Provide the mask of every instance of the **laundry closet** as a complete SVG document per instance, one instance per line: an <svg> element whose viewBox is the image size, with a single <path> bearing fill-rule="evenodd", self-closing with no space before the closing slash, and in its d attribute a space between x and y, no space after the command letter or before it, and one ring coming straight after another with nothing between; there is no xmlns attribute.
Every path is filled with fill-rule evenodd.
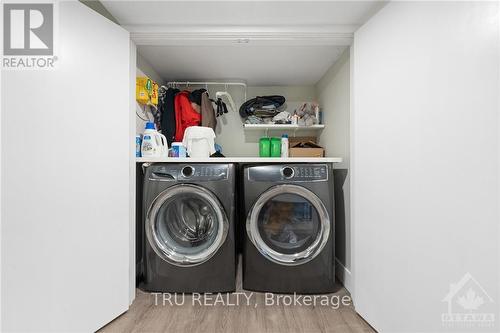
<svg viewBox="0 0 500 333"><path fill-rule="evenodd" d="M166 136L170 147L182 144L182 135L172 139L172 114L174 109L176 118L184 111L174 95L183 92L183 99L192 101L204 90L212 100L216 124L214 129L217 153L225 158L211 158L211 163L235 163L238 167L250 163L265 165L275 162L280 169L295 164L296 172L309 172L309 168L328 166L330 175L326 192L331 192L320 205L329 207L327 215L331 238L325 251L336 255L323 260L331 262L320 270L331 271L330 280L337 276L349 290L351 257L349 209L349 177L351 74L350 49L353 39L346 32L350 27L330 27L328 32L299 25L292 28L297 32L295 36L286 31L294 22L289 18L259 17L260 27L252 27L254 19L240 12L235 18L227 17L222 25L215 25L210 33L199 31L201 24L216 24L211 17L174 19L168 27L173 30L167 34L145 32L151 28L141 26L131 27L131 37L136 45L138 90L145 77L149 78L153 86L157 85L159 100L158 104L136 101L136 135L141 136L147 122L154 122ZM153 210L152 202L142 195L149 195L151 185L142 176L152 174L143 166L163 162L184 164L190 168L198 168L193 163L202 163L208 160L192 158L150 158L144 156L137 158L137 226L136 269L138 286L151 291L196 291L190 286L199 282L185 283L170 281L171 289L161 289L161 283L154 278L157 274L149 269L147 258L155 256L149 245L159 239L171 239L171 236L158 236L162 232L151 227L149 238L145 230L149 230L143 221L149 221L148 211ZM241 105L259 96L276 96L286 101L268 118L247 114ZM270 158L262 157L261 142L279 140L286 135L291 147L315 147L290 149L290 159L274 155ZM247 211L241 207L236 209L237 249L243 250ZM358 9L352 20L374 13L383 5L375 3ZM292 289L261 288L261 291L299 292L295 283ZM245 197L242 180L237 180L235 190L238 197ZM288 237L282 229L277 237L286 238L288 242L295 241L296 234L292 231ZM248 30L230 31L239 19L239 25L248 25ZM166 166L171 177L184 172L183 164L178 171ZM171 245L166 242L154 247L159 254ZM180 258L174 255L172 260L193 262L193 255ZM140 24L140 19L130 16L119 19ZM253 275L249 272L250 279L243 278L243 287L248 284L255 286L262 284L248 282ZM319 292L333 289L317 287L304 292ZM299 276L299 272L287 271L287 276ZM163 275L176 276L175 269ZM172 209L170 220L179 214ZM200 289L206 291L228 291L219 289ZM244 179L243 168L237 178ZM189 183L197 184L196 179L190 178ZM179 198L178 207L185 207ZM276 122L280 115L285 115L281 121ZM173 247L168 253L179 252ZM202 277L204 272L192 273ZM306 253L314 253L313 249L307 249ZM168 120L162 120L162 111ZM198 165L204 170L210 166ZM302 280L302 285L312 283ZM154 19L148 23L154 27ZM328 210L313 209L317 212ZM223 102L223 109L218 102Z"/></svg>
<svg viewBox="0 0 500 333"><path fill-rule="evenodd" d="M330 294L333 278L354 303L349 312L325 313L316 308L311 312L317 319L304 321L304 326L323 320L334 327L338 317L363 319L378 331L438 331L444 328L442 320L455 305L445 293L467 272L477 278L495 301L499 299L498 276L490 264L498 261L498 183L499 6L496 2L257 1L60 1L54 8L53 69L14 68L1 70L1 296L0 331L96 331L131 309L144 275L144 238L164 240L175 234L164 226L148 236L142 222L147 214L164 217L179 210L192 211L197 224L180 237L195 239L204 257L189 251L189 245L174 253L171 248L152 247L145 250L153 259L148 267L159 267L177 259L200 268L199 274L221 274L220 285L206 285L207 290L230 291L236 287L234 276L240 268L248 290L290 293L291 287L306 293ZM214 149L224 157L197 158L168 156L136 157L138 136L156 132L154 107L136 101L137 78L168 88L190 91L206 89L210 98L225 103L216 119ZM283 124L271 124L240 115L240 106L257 96L283 96L286 102L279 108L290 115ZM261 157L261 148L285 137L291 149L298 141L320 150L318 156ZM177 206L162 194L172 187L181 198L186 188L171 186L194 176L210 180L211 187L195 188L198 200L187 199ZM236 249L245 266L211 270L202 264L221 249L220 262L237 264ZM273 216L289 214L311 222L302 230L283 227ZM290 118L304 105L314 110L315 120L302 126ZM293 286L293 267L311 267L295 276L308 277L316 271L318 279ZM311 200L299 204L281 191L293 189ZM259 198L282 198L280 205L269 206ZM176 284L186 283L197 274L177 275ZM278 312L261 312L253 318L273 318ZM212 234L205 232L214 220L222 221ZM266 221L266 226L246 223L245 219ZM300 237L304 230L318 236L308 239ZM220 241L234 230L231 244ZM155 290L159 281L152 279L148 290ZM300 247L299 256L293 256L292 246ZM234 207L224 206L236 195ZM173 264L169 274L181 266ZM166 200L163 208L156 203Z"/></svg>
<svg viewBox="0 0 500 333"><path fill-rule="evenodd" d="M198 216L197 209L179 196L177 202L172 197L178 189L168 186L158 189L155 183L158 174L167 174L170 180L197 186L215 186L205 179L197 181L196 174L218 172L226 162L235 166L235 180L224 186L243 202L234 208L234 217L228 217L230 233L236 231L236 247L242 254L243 267L247 267L244 245L249 226L246 217L252 215L249 206L258 204L265 193L252 199L244 193L244 181L261 167L272 173L271 168L290 171L293 175L268 180L269 186L275 185L285 192L287 179L301 194L289 194L286 202L269 196L262 205L262 213L271 216L257 228L274 228L261 236L268 237L267 243L277 245L276 239L281 239L281 247L267 248L266 240L250 238L247 242L254 242L260 253L283 252L279 256L268 258L281 265L299 265L302 250L306 261L313 260L320 253L328 253L318 267L304 265L303 271L326 272L328 282L299 280L301 273L290 268L267 271L273 276L285 275L277 279L275 287L265 287L261 275L267 269L264 262L257 272L243 270L243 288L271 292L325 293L334 291L335 275L349 284L350 246L350 226L345 213L349 208L349 168L350 52L351 38L331 36L325 40L311 32L305 37L290 38L277 32L264 40L254 36L252 31L242 31L243 38L231 39L221 36L178 43L179 36L141 44L140 37L137 43L137 89L142 89L145 77L158 92L158 105L148 101L136 101L136 133L139 139L147 123L154 122L166 137L170 151L169 156L156 157L142 156L137 159L137 225L136 270L138 287L149 291L190 292L235 291L234 287L207 285L183 276L177 283L174 277L182 275L174 267L161 273L153 270L161 264L156 261L155 252L174 265L192 265L200 260L189 251L179 250L189 242L185 236L171 236L175 231L160 228L162 216L188 224L186 215ZM183 140L177 119L177 132L172 136L172 112L179 119L183 112L194 114L201 113L200 125L214 128L216 155L207 159L194 157L186 139L191 126L185 130ZM247 114L245 106L257 97L277 104ZM291 145L265 157L263 143L285 140ZM203 125L205 115L203 98L210 99L210 116L215 115L216 126ZM282 221L301 220L309 231L292 230L295 224L272 225L273 218ZM160 213L162 204L150 199L160 195L172 202L172 208ZM199 227L192 221L193 227L177 226L183 230L180 234L204 238L191 232ZM230 260L220 268L216 262L203 262L196 267L208 266L217 271L232 264ZM310 210L310 218L300 217L285 207L291 206L296 211ZM182 144L189 157L172 151ZM315 247L299 246L294 250L292 244L307 243L309 238ZM320 182L322 171L325 176L323 188L313 186L314 182ZM189 274L197 276L211 276L201 270ZM173 247L170 243L181 238L183 244ZM255 164L257 169L245 169L246 164ZM171 276L162 286L161 276ZM296 256L289 264L285 256ZM286 218L287 211L296 217ZM288 288L286 278L292 277ZM223 203L231 199L224 195ZM216 275L214 280L225 280ZM193 110L187 110L191 101ZM309 205L314 200L318 206ZM234 173L230 167L226 173ZM179 31L181 36L187 32Z"/></svg>

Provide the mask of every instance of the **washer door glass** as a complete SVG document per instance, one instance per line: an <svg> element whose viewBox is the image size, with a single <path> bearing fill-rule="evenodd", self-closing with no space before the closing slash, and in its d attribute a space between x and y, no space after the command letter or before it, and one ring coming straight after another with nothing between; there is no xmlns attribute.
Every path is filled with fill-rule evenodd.
<svg viewBox="0 0 500 333"><path fill-rule="evenodd" d="M158 255L165 260L175 265L186 266L200 264L211 258L225 241L228 231L228 221L222 206L213 193L202 187L194 185L183 184L174 186L163 192L155 199L148 213L146 225L146 233L150 244Z"/></svg>
<svg viewBox="0 0 500 333"><path fill-rule="evenodd" d="M252 242L265 257L277 263L285 265L296 265L304 263L312 259L319 254L326 244L330 230L330 223L328 213L322 202L315 194L303 187L294 185L277 185L262 194L254 205L247 218L247 232Z"/></svg>

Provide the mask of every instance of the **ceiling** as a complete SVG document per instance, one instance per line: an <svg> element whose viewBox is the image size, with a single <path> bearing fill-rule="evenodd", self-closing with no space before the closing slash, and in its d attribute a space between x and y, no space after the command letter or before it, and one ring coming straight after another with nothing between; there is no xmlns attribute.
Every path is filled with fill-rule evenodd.
<svg viewBox="0 0 500 333"><path fill-rule="evenodd" d="M380 6L381 2L371 1L253 1L131 1L104 0L102 3L121 25L233 25L326 25L334 24L357 25L363 24Z"/></svg>
<svg viewBox="0 0 500 333"><path fill-rule="evenodd" d="M138 51L165 80L236 80L245 81L250 85L310 85L316 83L352 41L353 32L383 6L386 2L372 1L187 1L112 1L101 1L105 7L122 26L131 32L131 37L138 46Z"/></svg>
<svg viewBox="0 0 500 333"><path fill-rule="evenodd" d="M199 80L228 80L245 81L250 85L314 85L335 61L346 47L342 46L264 46L233 45L229 46L160 46L139 46L139 52L156 70L165 80L173 81L188 80L192 81Z"/></svg>

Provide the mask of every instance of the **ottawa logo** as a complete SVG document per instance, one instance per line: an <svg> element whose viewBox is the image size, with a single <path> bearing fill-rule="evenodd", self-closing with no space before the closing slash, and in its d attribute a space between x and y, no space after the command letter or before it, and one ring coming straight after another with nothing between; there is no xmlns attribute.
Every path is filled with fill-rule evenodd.
<svg viewBox="0 0 500 333"><path fill-rule="evenodd" d="M447 302L448 312L441 314L442 324L449 327L456 326L464 328L479 327L490 327L494 326L495 319L495 315L493 311L487 311L494 302L493 300L479 283L470 273L466 273L458 282L450 284L450 289L448 293L441 302Z"/></svg>

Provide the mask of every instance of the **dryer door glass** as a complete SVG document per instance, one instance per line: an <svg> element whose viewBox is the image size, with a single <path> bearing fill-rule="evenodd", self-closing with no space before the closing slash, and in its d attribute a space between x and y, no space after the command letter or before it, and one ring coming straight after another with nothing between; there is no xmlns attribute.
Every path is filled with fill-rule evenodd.
<svg viewBox="0 0 500 333"><path fill-rule="evenodd" d="M175 186L161 193L155 200L148 213L146 225L146 232L149 242L157 254L165 260L173 264L183 266L200 264L211 258L225 241L228 231L228 221L222 206L213 193L200 186L183 184Z"/></svg>
<svg viewBox="0 0 500 333"><path fill-rule="evenodd" d="M330 230L330 223L328 213L323 203L314 193L300 186L292 185L277 185L261 195L251 210L247 220L247 232L257 249L266 257L275 262L286 265L296 265L304 263L312 259L319 254L326 244Z"/></svg>

